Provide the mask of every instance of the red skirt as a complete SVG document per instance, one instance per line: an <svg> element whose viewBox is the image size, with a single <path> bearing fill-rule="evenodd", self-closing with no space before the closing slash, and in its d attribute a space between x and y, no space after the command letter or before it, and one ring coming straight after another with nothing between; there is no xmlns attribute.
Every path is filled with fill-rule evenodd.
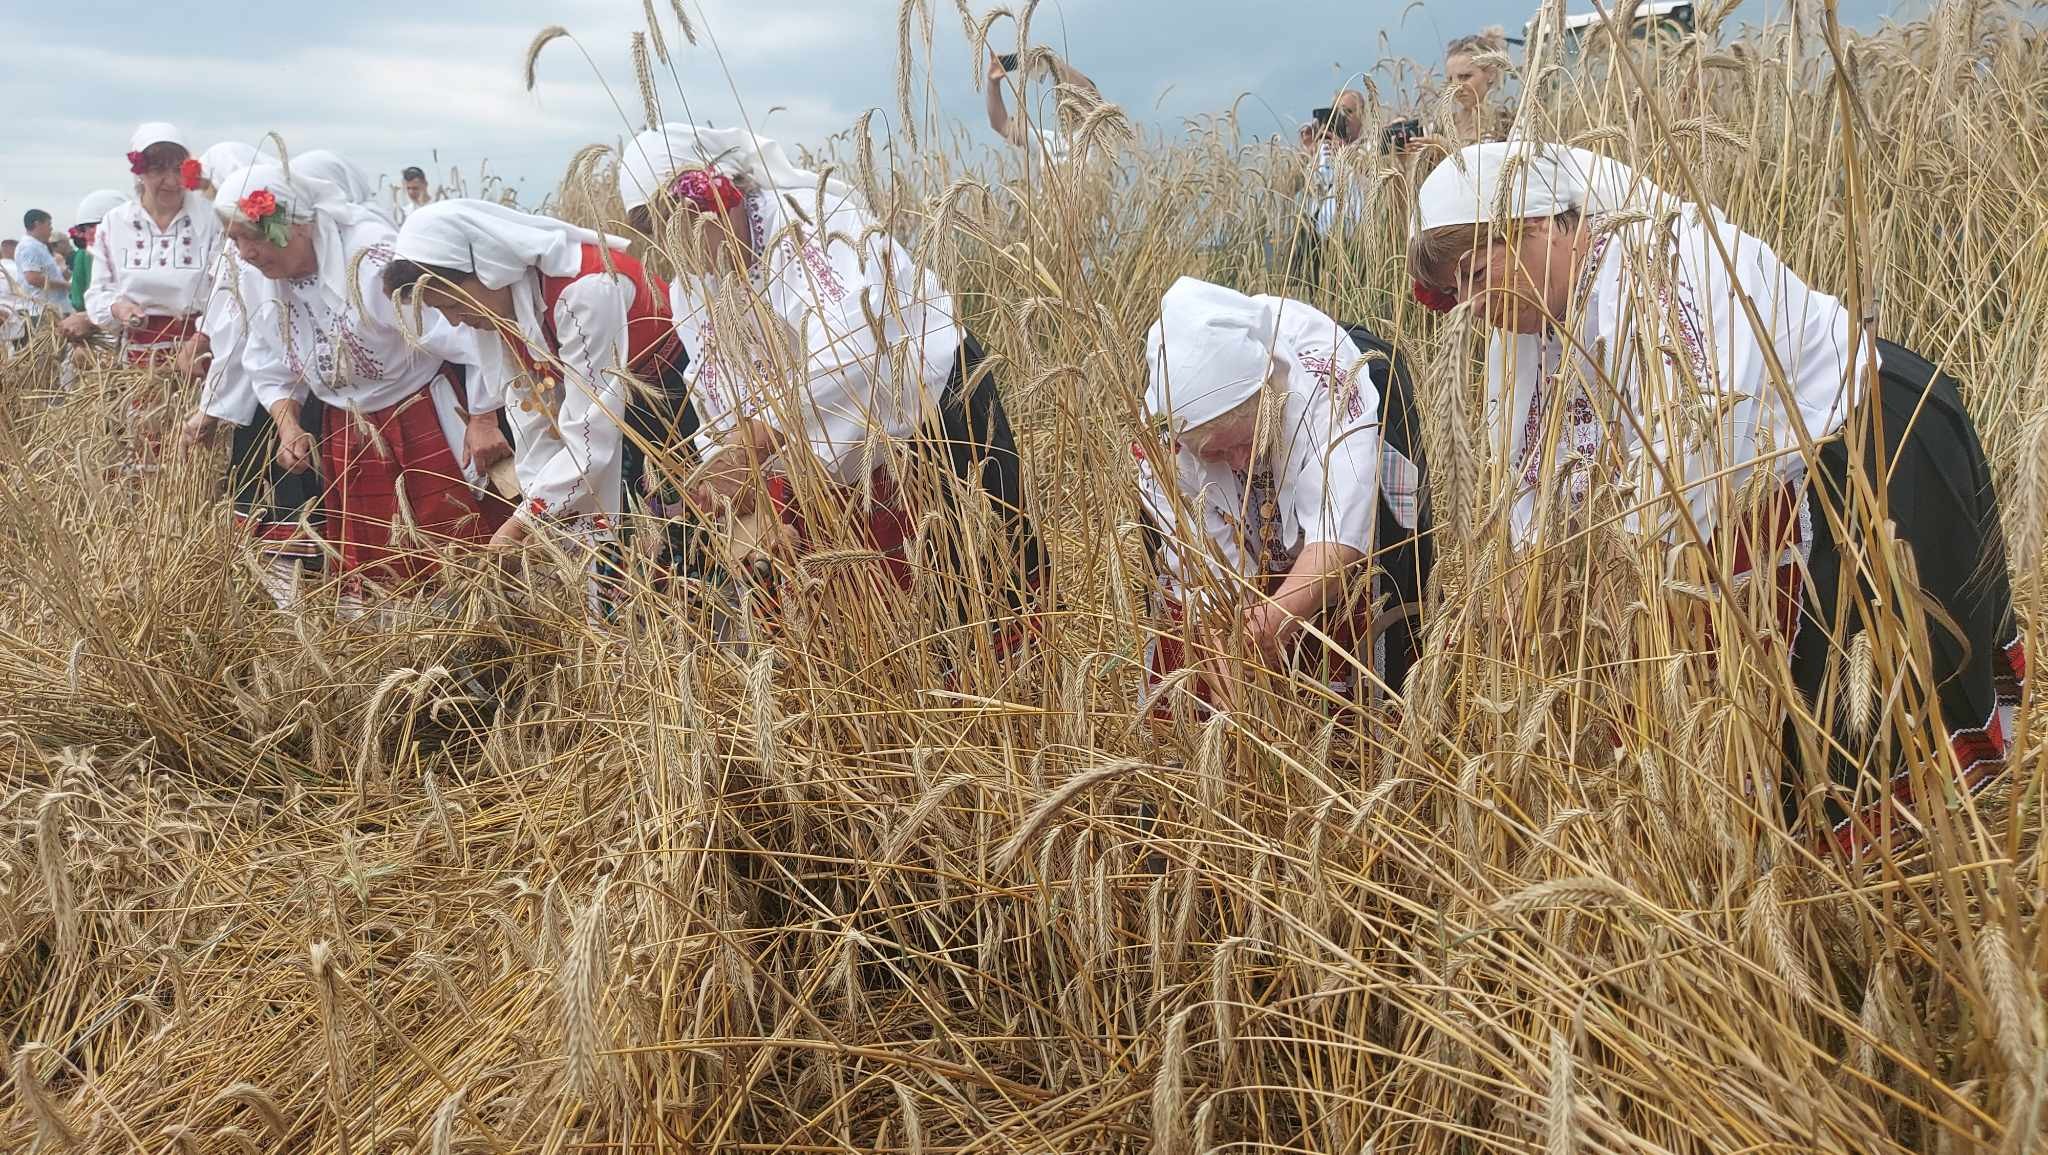
<svg viewBox="0 0 2048 1155"><path fill-rule="evenodd" d="M871 550L878 555L871 563L883 580L907 591L913 582L913 566L907 551L921 517L886 468L877 468L870 481L871 497L857 490L838 487L835 496L843 496L857 528L856 548ZM785 477L770 478L766 486L779 520L788 530L796 552L801 556L820 548L813 528L796 502L793 488ZM1044 628L1044 615L1029 610L997 622L991 644L996 659L1007 660L1023 650ZM1024 585L1034 594L1040 586L1040 573L1032 572Z"/></svg>
<svg viewBox="0 0 2048 1155"><path fill-rule="evenodd" d="M150 315L126 332L126 362L132 367L144 367L166 361L175 356L180 346L195 334L198 317L195 313L181 316Z"/></svg>
<svg viewBox="0 0 2048 1155"><path fill-rule="evenodd" d="M844 496L857 524L860 546L880 554L875 562L890 581L907 590L913 575L905 550L915 530L916 519L887 470L877 468L872 479L872 497L866 497L857 490L846 490ZM800 555L817 549L814 530L795 501L794 489L786 477L770 477L766 486L780 521L788 528L795 546Z"/></svg>
<svg viewBox="0 0 2048 1155"><path fill-rule="evenodd" d="M327 482L323 497L330 537L340 556L339 569L352 590L366 580L393 585L430 574L436 565L434 551L453 543L475 543L486 536L476 497L463 476L436 415L431 391L424 387L408 399L386 409L358 414L328 407L322 449Z"/></svg>

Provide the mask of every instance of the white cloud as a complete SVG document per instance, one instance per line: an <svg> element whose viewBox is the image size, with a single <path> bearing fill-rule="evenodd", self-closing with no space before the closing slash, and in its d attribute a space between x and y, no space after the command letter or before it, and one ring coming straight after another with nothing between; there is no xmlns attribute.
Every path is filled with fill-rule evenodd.
<svg viewBox="0 0 2048 1155"><path fill-rule="evenodd" d="M533 200L552 187L581 144L615 140L640 121L640 101L626 47L644 9L630 0L355 0L354 4L274 7L259 25L243 2L192 0L144 15L138 0L57 0L36 10L36 40L25 44L10 28L0 101L12 116L0 142L0 234L32 204L63 216L93 187L124 187L127 134L140 119L175 119L200 143L280 132L293 148L336 147L373 173L392 174L408 163L525 177L524 194ZM1035 10L1033 37L1063 50L1136 118L1176 132L1182 117L1222 110L1247 91L1243 122L1256 131L1281 131L1327 98L1336 81L1331 64L1356 72L1379 64L1383 28L1395 52L1432 60L1448 33L1483 24L1520 25L1537 0L1289 0L1284 6L1227 0L1048 0ZM874 106L895 119L897 0L689 0L704 41L691 49L676 30L668 0L654 0L683 90L660 68L664 112L730 125L744 113L769 136L814 145ZM988 142L957 7L946 0L928 0L937 39L929 83L944 112ZM533 34L549 22L567 25L595 60L596 71L569 42L551 44L541 61L538 93L524 92L519 67ZM1870 22L1891 0L1844 0L1844 18ZM1014 24L1000 23L992 35L998 45L1014 39ZM1761 16L1761 0L1748 0L1739 15ZM966 0L977 14L996 0Z"/></svg>

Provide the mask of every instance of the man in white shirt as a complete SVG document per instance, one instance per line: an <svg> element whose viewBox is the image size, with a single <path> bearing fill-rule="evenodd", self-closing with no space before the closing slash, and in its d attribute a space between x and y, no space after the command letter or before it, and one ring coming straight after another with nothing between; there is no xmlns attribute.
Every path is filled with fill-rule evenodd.
<svg viewBox="0 0 2048 1155"><path fill-rule="evenodd" d="M424 170L416 165L402 170L402 186L403 196L398 200L395 218L401 225L415 210L434 202Z"/></svg>
<svg viewBox="0 0 2048 1155"><path fill-rule="evenodd" d="M30 313L32 320L48 313L61 318L70 311L68 296L70 284L67 272L54 255L49 242L54 230L51 214L39 209L31 209L24 217L25 234L17 248L16 264L32 295Z"/></svg>
<svg viewBox="0 0 2048 1155"><path fill-rule="evenodd" d="M15 239L0 240L0 345L17 346L26 341L29 304L29 296L26 284L21 277L15 258L17 243Z"/></svg>

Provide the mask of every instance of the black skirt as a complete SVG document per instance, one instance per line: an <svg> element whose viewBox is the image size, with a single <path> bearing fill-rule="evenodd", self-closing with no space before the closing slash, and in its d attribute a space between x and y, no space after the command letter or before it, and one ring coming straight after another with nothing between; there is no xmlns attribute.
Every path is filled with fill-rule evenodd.
<svg viewBox="0 0 2048 1155"><path fill-rule="evenodd" d="M322 483L316 468L293 474L276 465L276 428L268 412L259 407L251 423L233 428L226 482L234 496L236 511L248 529L262 539L279 540L293 536L302 520L317 518ZM317 442L322 432L324 409L318 402L309 399L301 410L300 424Z"/></svg>
<svg viewBox="0 0 2048 1155"><path fill-rule="evenodd" d="M982 367L985 353L974 337L964 335L954 368L941 397L938 415L920 434L916 443L921 457L982 492L1003 522L998 556L981 559L981 568L1010 614L1023 614L1036 605L1049 573L1049 559L1026 505L1019 454L994 375ZM946 534L940 565L964 583L970 570L958 534ZM965 588L950 601L961 613L967 612ZM950 510L957 498L950 488L943 487Z"/></svg>
<svg viewBox="0 0 2048 1155"><path fill-rule="evenodd" d="M1378 394L1383 444L1414 465L1418 476L1414 529L1402 525L1391 503L1383 476L1376 519L1373 596L1393 607L1421 607L1433 565L1432 511L1429 500L1422 426L1415 405L1412 379L1404 357L1390 344L1362 325L1347 328L1355 344L1368 355L1367 370ZM1371 656L1381 679L1396 693L1403 692L1408 673L1420 657L1422 619L1419 614L1392 621L1378 640L1378 652Z"/></svg>
<svg viewBox="0 0 2048 1155"><path fill-rule="evenodd" d="M657 362L657 373L644 389L634 389L625 412L626 435L621 458L623 498L630 505L646 496L647 453L643 445L659 446L668 456L683 458L689 455L690 443L699 428L699 420L687 392L685 377L689 357L679 341L673 343L670 355Z"/></svg>
<svg viewBox="0 0 2048 1155"><path fill-rule="evenodd" d="M1842 674L1829 681L1829 670L1847 666L1839 657L1873 614L1874 593L1866 576L1855 577L1861 595L1838 607L1846 561L1825 511L1842 509L1851 469L1859 468L1872 485L1886 484L1887 515L1911 552L1922 592L1939 614L1923 610L1940 712L1968 788L1979 788L2002 773L2010 722L2024 672L1998 507L1988 463L1955 381L1919 355L1889 342L1880 342L1881 369L1877 391L1853 416L1843 435L1822 446L1806 492L1812 526L1807 585L1791 659L1794 681L1809 703L1832 717L1839 747L1821 756L1786 726L1786 748L1794 770L1787 806L1796 813L1802 796L1824 781L1800 767L1824 759L1826 780L1835 786L1824 800L1824 812L1840 846L1851 854L1877 830L1878 807L1910 802L1908 781L1899 765L1867 765L1844 754L1871 744L1848 733ZM1867 447L1859 464L1851 464L1850 438ZM1875 432L1883 433L1883 452L1876 452Z"/></svg>

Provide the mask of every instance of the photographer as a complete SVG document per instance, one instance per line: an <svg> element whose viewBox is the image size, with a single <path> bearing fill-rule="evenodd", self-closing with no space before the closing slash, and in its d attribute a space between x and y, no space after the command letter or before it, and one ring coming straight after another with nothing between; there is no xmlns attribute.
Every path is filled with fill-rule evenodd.
<svg viewBox="0 0 2048 1155"><path fill-rule="evenodd" d="M1319 251L1322 242L1334 234L1340 215L1340 201L1349 207L1341 210L1347 218L1356 219L1361 203L1357 196L1340 196L1343 151L1359 143L1366 123L1366 104L1362 94L1352 89L1339 92L1330 107L1315 110L1310 121L1299 128L1298 139L1304 161L1283 171L1279 191L1297 204L1291 228L1293 236L1276 238L1280 246L1289 254L1287 263L1293 277L1304 282L1315 282L1320 268Z"/></svg>
<svg viewBox="0 0 2048 1155"><path fill-rule="evenodd" d="M1042 164L1060 164L1067 159L1071 147L1068 139L1086 111L1056 89L1062 85L1091 94L1099 103L1100 91L1092 80L1054 55L1048 57L1055 86L1052 118L1024 117L1028 86L1022 67L1030 64L1017 54L1002 55L991 53L986 92L987 115L991 129L1012 145L1035 155ZM1014 75L1020 115L1012 117L1004 95L1004 82Z"/></svg>

